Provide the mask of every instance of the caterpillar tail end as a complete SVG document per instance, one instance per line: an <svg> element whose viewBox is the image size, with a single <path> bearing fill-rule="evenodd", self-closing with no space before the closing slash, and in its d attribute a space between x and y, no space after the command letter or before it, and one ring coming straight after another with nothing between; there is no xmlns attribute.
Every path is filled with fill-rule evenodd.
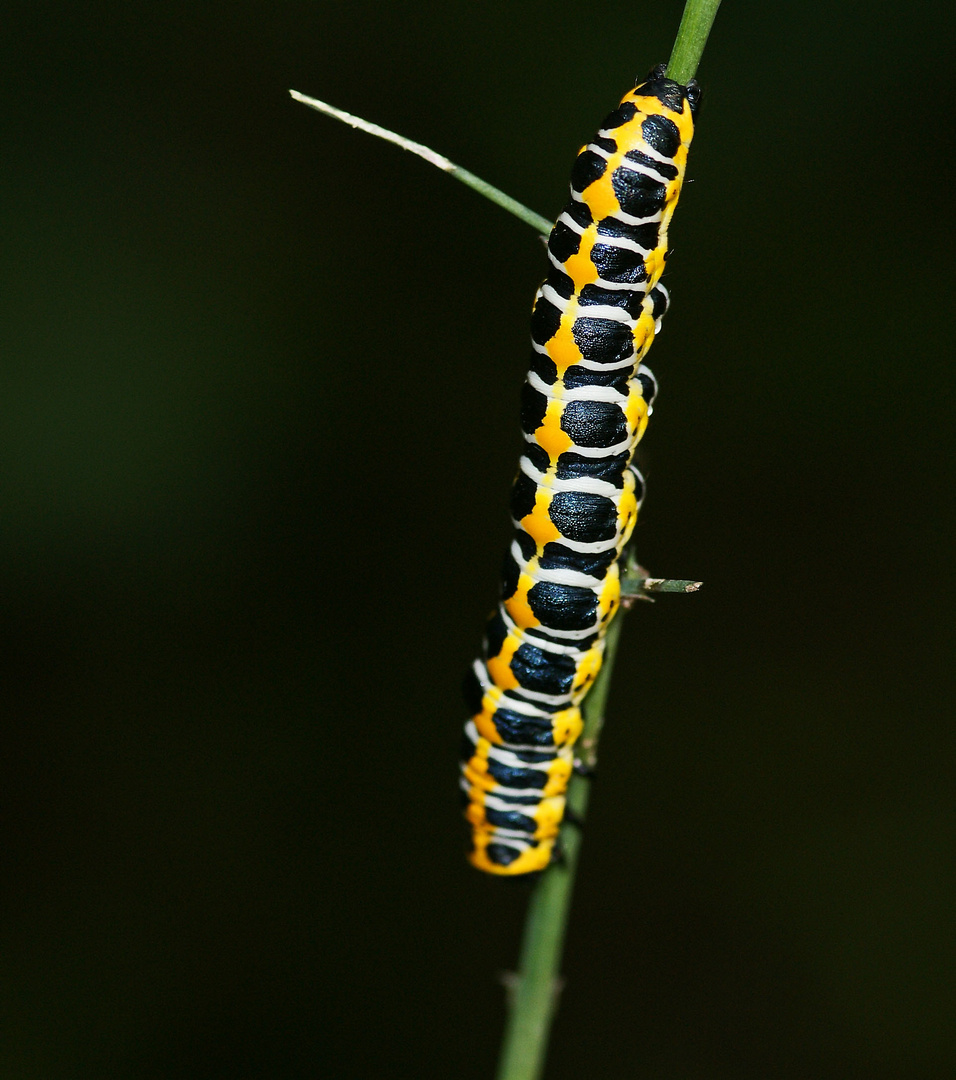
<svg viewBox="0 0 956 1080"><path fill-rule="evenodd" d="M518 876L539 873L546 869L552 860L555 838L548 838L528 847L513 858L514 848L503 849L502 845L494 843L491 836L476 833L473 838L473 847L468 856L469 862L479 870L499 876ZM505 849L511 862L499 861Z"/></svg>

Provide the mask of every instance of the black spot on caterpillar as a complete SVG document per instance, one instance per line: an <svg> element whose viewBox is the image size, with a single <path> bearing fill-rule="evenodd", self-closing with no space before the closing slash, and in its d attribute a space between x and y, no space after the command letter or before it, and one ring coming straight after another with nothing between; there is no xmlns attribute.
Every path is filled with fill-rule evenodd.
<svg viewBox="0 0 956 1080"><path fill-rule="evenodd" d="M607 626L620 605L619 561L632 532L643 493L643 479L630 461L644 431L657 384L648 370L639 368L667 306L667 293L658 283L665 264L668 226L680 193L699 95L696 83L684 86L665 78L662 65L626 96L574 162L569 203L555 224L548 241L549 277L538 291L531 322L533 357L522 395L521 422L526 442L511 500L515 538L505 559L501 602L488 624L483 653L467 680L466 695L474 714L465 727L461 784L473 833L472 864L487 872L513 876L543 870L553 857L573 763L573 746L582 728L580 705L600 669Z"/></svg>

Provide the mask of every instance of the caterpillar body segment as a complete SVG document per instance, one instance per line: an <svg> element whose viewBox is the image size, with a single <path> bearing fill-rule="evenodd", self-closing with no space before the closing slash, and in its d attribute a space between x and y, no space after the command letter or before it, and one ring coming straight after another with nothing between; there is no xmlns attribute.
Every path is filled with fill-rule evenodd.
<svg viewBox="0 0 956 1080"><path fill-rule="evenodd" d="M548 240L549 276L536 294L532 317L532 357L520 404L525 443L510 501L515 535L504 562L501 602L488 622L483 652L465 683L472 715L465 728L460 779L473 839L470 861L478 868L501 876L542 871L551 860L564 812L574 744L583 727L580 705L601 668L607 627L620 605L620 558L636 522L645 484L631 459L647 424L657 386L653 375L641 366L670 300L659 282L666 258L668 228L682 184L699 92L695 83L684 86L665 78L663 65L628 94L579 153L572 172L570 198Z"/></svg>

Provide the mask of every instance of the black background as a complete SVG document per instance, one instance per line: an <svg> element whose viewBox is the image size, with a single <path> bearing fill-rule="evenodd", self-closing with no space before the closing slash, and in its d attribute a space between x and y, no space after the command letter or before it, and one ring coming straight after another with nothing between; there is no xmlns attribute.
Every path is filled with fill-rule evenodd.
<svg viewBox="0 0 956 1080"><path fill-rule="evenodd" d="M531 298L546 264L533 231L419 161L291 102L292 86L432 145L550 217L561 209L572 155L636 77L669 55L680 5L407 3L7 4L2 72L2 449L3 852L0 1073L5 1079L491 1077L504 1014L498 976L515 962L526 891L467 868L455 785L462 674L477 648L505 540ZM699 73L706 93L665 277L674 302L650 362L663 387L641 458L650 486L637 535L640 558L655 574L704 579L702 593L640 607L626 625L575 901L548 1080L577 1076L671 1080L937 1078L956 1065L954 1006L952 430L953 30L950 4L726 2Z"/></svg>

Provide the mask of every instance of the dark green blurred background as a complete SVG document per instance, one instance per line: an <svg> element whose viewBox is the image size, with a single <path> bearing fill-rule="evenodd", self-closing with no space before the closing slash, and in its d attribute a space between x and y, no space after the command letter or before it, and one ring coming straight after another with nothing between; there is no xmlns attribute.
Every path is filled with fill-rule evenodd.
<svg viewBox="0 0 956 1080"><path fill-rule="evenodd" d="M285 3L31 3L6 5L2 114L2 410L3 859L0 1077L8 1080L491 1077L504 1014L497 976L514 963L526 892L468 869L456 792L461 676L477 648L504 544L531 299L546 264L533 232L420 162L291 102L291 86L429 143L550 217L562 206L572 156L636 76L668 56L681 5ZM641 559L656 574L704 579L705 591L636 610L626 628L576 897L549 1080L582 1076L663 1080L929 1080L956 1066L954 991L952 438L953 65L951 5L725 2L699 74L706 93L666 278L674 304L650 362L663 387L642 458L650 489L637 536Z"/></svg>

